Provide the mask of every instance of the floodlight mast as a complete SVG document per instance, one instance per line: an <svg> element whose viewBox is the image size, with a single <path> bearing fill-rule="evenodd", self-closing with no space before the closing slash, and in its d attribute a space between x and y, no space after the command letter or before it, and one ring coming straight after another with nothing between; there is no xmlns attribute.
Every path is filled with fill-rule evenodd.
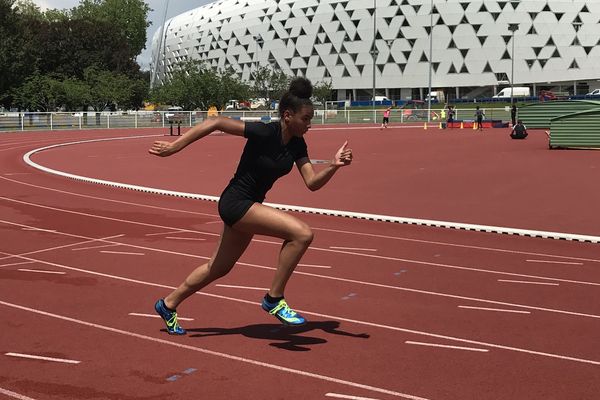
<svg viewBox="0 0 600 400"><path fill-rule="evenodd" d="M162 42L166 42L166 37L165 26L169 5L170 0L166 0L165 9L159 36L159 45L156 54L156 58L153 72L150 84L150 87L153 88L156 82L158 72L158 68L161 51L163 47L164 43ZM163 62L165 61L163 56Z"/></svg>

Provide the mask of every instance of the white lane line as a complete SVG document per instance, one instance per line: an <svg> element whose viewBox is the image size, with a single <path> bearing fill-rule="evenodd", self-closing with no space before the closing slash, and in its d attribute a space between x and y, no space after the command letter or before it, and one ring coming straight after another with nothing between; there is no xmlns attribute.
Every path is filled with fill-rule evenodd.
<svg viewBox="0 0 600 400"><path fill-rule="evenodd" d="M15 266L17 265L32 264L35 262L33 261L24 261L22 262L17 262L13 263L5 264L0 265L0 267Z"/></svg>
<svg viewBox="0 0 600 400"><path fill-rule="evenodd" d="M600 243L600 237L595 236L558 232L542 231L505 227L463 223L448 221L443 221L364 213L341 210L334 210L273 203L264 203L264 205L286 211L335 216L406 224L458 229L473 231L515 235L580 241L587 242ZM30 158L36 153L60 147L95 142L136 139L143 136L130 137L117 137L83 140L54 144L31 150L22 157L23 161L32 167L48 173L80 181L148 193L174 196L206 201L219 202L219 197L215 196L166 190L99 179L73 174L49 168L35 162ZM376 129L376 127L367 128L360 129Z"/></svg>
<svg viewBox="0 0 600 400"><path fill-rule="evenodd" d="M577 260L589 262L600 263L600 259L594 259L560 255L506 249L462 244L427 240L385 235L354 231L349 231L338 229L315 227L310 228L316 230L387 239L419 243L432 244L443 246L463 248L485 251L533 256L548 257ZM199 215L217 218L219 216L215 214L161 207L145 204L124 201L66 191L53 188L24 182L0 176L0 179L12 182L21 185L74 196L115 203L166 211L195 215ZM112 219L112 218L89 214L76 212L68 210L42 206L38 204L16 201L17 202L34 206L53 209L57 211L79 214L97 218ZM209 232L180 229L180 231L215 236L221 236L218 234ZM120 220L122 222L152 226L151 224L144 224L136 221ZM217 220L204 223L207 224L222 223L222 220ZM4 197L0 198L7 201L15 201L15 199L11 199ZM265 242L273 244L280 246L279 242ZM168 227L174 229L178 228Z"/></svg>
<svg viewBox="0 0 600 400"><path fill-rule="evenodd" d="M583 265L583 263L577 262L556 261L547 260L543 260L527 259L526 262L539 263L547 263L556 264L575 265Z"/></svg>
<svg viewBox="0 0 600 400"><path fill-rule="evenodd" d="M303 267L317 268L328 269L332 268L331 266L325 265L319 265L309 264L299 263L298 266Z"/></svg>
<svg viewBox="0 0 600 400"><path fill-rule="evenodd" d="M83 250L96 249L109 247L113 247L120 246L117 244L105 244L107 245L103 245L84 247L72 249L72 251L78 251Z"/></svg>
<svg viewBox="0 0 600 400"><path fill-rule="evenodd" d="M310 315L329 319L333 319L350 323L394 331L414 334L423 336L472 344L534 355L595 365L600 365L600 361L579 358L552 353L543 352L514 347L451 336L382 324L361 320L357 320L343 317L339 315L333 315L320 313L308 310L298 309L296 311ZM34 260L37 262L57 267L112 279L148 286L171 290L175 290L177 287L158 283L150 282L78 268L42 260ZM560 310L555 310L537 307L506 303L494 302L505 305L573 315L584 316L594 318L600 318L599 315L577 313ZM207 292L197 292L194 294L247 304L254 307L261 304L256 302ZM0 304L46 315L48 313L5 302L0 300ZM1 251L0 254L7 254ZM466 298L468 300L478 300Z"/></svg>
<svg viewBox="0 0 600 400"><path fill-rule="evenodd" d="M404 262L437 267L462 270L501 275L516 276L524 278L541 279L593 286L600 286L600 283L585 281L563 279L548 277L489 270L462 266L447 264L429 262L412 259L406 259L395 257L389 257L378 255L361 253L323 248L319 248L310 246L311 250L331 252L394 261ZM135 221L121 219L86 213L46 206L39 204L22 201L0 196L0 200L17 203L50 210L76 215L80 215L92 218L114 221L135 225L157 228L175 228ZM185 232L215 236L219 236L219 234L207 232L190 230L185 230ZM280 242L269 241L257 239L253 239L254 242L273 244L279 246ZM0 220L1 223L19 226L26 226L24 225L4 220ZM55 232L59 234L74 237L83 237L62 232ZM128 244L119 243L117 244L138 248L144 247ZM600 262L600 260L586 259L579 259L592 262ZM211 257L194 256L194 257L208 260ZM164 252L168 251L155 249L155 251ZM184 253L169 252L171 254L182 254ZM537 255L536 253L526 253L528 254ZM577 258L569 257L572 260ZM491 249L498 251L498 249Z"/></svg>
<svg viewBox="0 0 600 400"><path fill-rule="evenodd" d="M367 248L363 248L345 247L333 246L329 246L330 249L340 250L344 250L363 251L369 251L376 252L377 250L378 249Z"/></svg>
<svg viewBox="0 0 600 400"><path fill-rule="evenodd" d="M565 259L578 260L597 263L600 263L600 259L593 259L544 253L531 252L498 248L462 244L427 240L378 234L344 230L327 228L311 227L311 229L337 233L371 237L377 238L403 241L424 244L431 244L443 246L472 249L477 250L513 254L518 254L530 256L548 257Z"/></svg>
<svg viewBox="0 0 600 400"><path fill-rule="evenodd" d="M145 253L131 252L112 251L105 250L101 250L100 253L110 254L125 255L130 255L141 256L145 255Z"/></svg>
<svg viewBox="0 0 600 400"><path fill-rule="evenodd" d="M130 312L132 313L128 313L128 315L133 316L146 317L157 318L161 318L159 315L155 314L150 314L138 313ZM188 318L182 317L178 315L178 320L185 321L192 321L195 319L191 318Z"/></svg>
<svg viewBox="0 0 600 400"><path fill-rule="evenodd" d="M79 364L80 362L81 361L74 360L64 359L49 357L40 356L27 354L16 353L8 352L10 353L5 353L6 356L31 359L39 360L56 362L72 364Z"/></svg>
<svg viewBox="0 0 600 400"><path fill-rule="evenodd" d="M31 312L36 314L58 319L93 328L140 339L156 343L172 346L181 349L197 352L248 364L292 374L311 378L319 380L389 395L412 400L429 400L424 398L387 389L319 374L269 363L257 360L211 350L164 339L157 338L98 324L85 321L44 311L6 302L0 300L0 304L13 308Z"/></svg>
<svg viewBox="0 0 600 400"><path fill-rule="evenodd" d="M447 348L452 349L469 351L482 352L489 352L489 350L487 349L474 348L458 346L445 345L432 343L419 342L411 341L405 341L406 344L434 347Z"/></svg>
<svg viewBox="0 0 600 400"><path fill-rule="evenodd" d="M470 309L477 310L489 311L502 312L514 313L527 314L531 314L531 312L530 311L512 310L507 309L487 308L483 307L465 306L459 305L458 308Z"/></svg>
<svg viewBox="0 0 600 400"><path fill-rule="evenodd" d="M40 270L28 269L18 269L18 271L27 272L41 273L50 274L66 274L65 272L59 271Z"/></svg>
<svg viewBox="0 0 600 400"><path fill-rule="evenodd" d="M512 280L508 280L498 279L498 282L509 283L528 284L538 285L555 286L559 286L559 284L558 283L538 282L526 281Z"/></svg>
<svg viewBox="0 0 600 400"><path fill-rule="evenodd" d="M511 276L524 278L539 279L561 282L595 286L600 286L600 283L596 282L572 280L542 276L515 273L469 267L457 265L439 263L394 257L363 253L350 251L336 250L329 248L321 248L312 246L308 249L319 251L331 252L350 255L399 262L405 262L420 265L424 265L449 269L478 272L499 275Z"/></svg>
<svg viewBox="0 0 600 400"><path fill-rule="evenodd" d="M145 236L153 236L162 235L173 234L185 232L187 231L179 230L172 230L174 231L161 232L155 233L145 234Z"/></svg>
<svg viewBox="0 0 600 400"><path fill-rule="evenodd" d="M28 397L24 395L19 394L6 389L0 388L0 394L3 394L9 397L11 397L20 400L35 400L35 399Z"/></svg>
<svg viewBox="0 0 600 400"><path fill-rule="evenodd" d="M29 255L61 249L77 246L82 244L89 243L97 241L106 241L107 239L111 239L123 236L124 235L108 236L110 237L96 239L73 235L68 235L66 236L79 238L83 238L87 239L81 242L80 242L48 248L22 253L18 255L2 257L0 260L8 259L13 257L17 257L25 255ZM44 230L47 232L62 235L62 233L55 231L50 231ZM13 224L11 225L24 226L19 224Z"/></svg>
<svg viewBox="0 0 600 400"><path fill-rule="evenodd" d="M270 289L266 288L255 287L241 286L232 285L220 284L216 284L217 287L232 288L239 289L258 290L268 291Z"/></svg>
<svg viewBox="0 0 600 400"><path fill-rule="evenodd" d="M40 228L29 227L27 228L22 228L22 230L27 231L38 231L42 232L55 233L56 231L57 230L52 230Z"/></svg>
<svg viewBox="0 0 600 400"><path fill-rule="evenodd" d="M457 295L446 293L414 289L397 286L324 275L301 271L296 271L295 274L355 284L416 293L455 299L485 303L541 311L589 318L600 319L600 315L557 309L514 303L471 297ZM211 258L200 255L178 252L156 248L123 243L115 242L117 244L139 249L161 253L181 256L204 260L208 260ZM0 251L0 253L8 256L7 258L15 257L40 263L91 274L100 274L95 272L46 261L13 254ZM235 264L256 268L270 270L276 270L276 268L267 266L242 262L239 262ZM86 238L85 236L77 235L61 232L57 232L57 234L71 237ZM600 283L585 282L579 281L569 281L567 282L594 285L600 286ZM0 223L21 226L20 224L0 219ZM124 279L124 278L107 275L115 279ZM347 252L351 254L364 255L360 253L353 253ZM174 287L169 287L169 289L177 289ZM559 280L553 278L547 279Z"/></svg>
<svg viewBox="0 0 600 400"><path fill-rule="evenodd" d="M165 238L167 239L180 240L203 241L207 240L206 239L202 238L182 237L173 237L169 236Z"/></svg>
<svg viewBox="0 0 600 400"><path fill-rule="evenodd" d="M378 399L363 397L354 396L335 393L326 393L325 396L328 397L339 398L343 399L356 400L378 400Z"/></svg>

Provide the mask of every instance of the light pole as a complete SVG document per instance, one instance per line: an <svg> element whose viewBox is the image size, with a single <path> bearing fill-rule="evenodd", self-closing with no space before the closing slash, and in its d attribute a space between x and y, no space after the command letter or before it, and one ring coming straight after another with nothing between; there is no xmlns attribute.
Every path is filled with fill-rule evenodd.
<svg viewBox="0 0 600 400"><path fill-rule="evenodd" d="M519 24L517 23L512 23L514 24L509 24L509 28L508 28L512 33L512 42L511 63L511 100L510 102L512 107L513 103L513 99L514 81L514 46L515 42L514 37L515 31L519 29Z"/></svg>
<svg viewBox="0 0 600 400"><path fill-rule="evenodd" d="M376 0L373 0L373 35L372 50L371 50L373 62L372 75L373 82L372 93L372 106L374 119L374 123L376 123L375 101L376 93L376 60L377 56L376 43Z"/></svg>
<svg viewBox="0 0 600 400"><path fill-rule="evenodd" d="M431 102L432 80L432 45L433 23L433 0L431 0L430 19L429 43L429 66L428 89L428 106L427 121L430 122L431 120Z"/></svg>
<svg viewBox="0 0 600 400"><path fill-rule="evenodd" d="M165 26L168 9L170 0L167 0L163 17L163 19L159 36L159 44L156 55L156 61L154 67L154 69L151 80L150 87L153 88L155 83L158 70L158 66L162 48L163 44L164 37L163 33L165 30Z"/></svg>
<svg viewBox="0 0 600 400"><path fill-rule="evenodd" d="M514 103L513 104L514 77L514 49L515 41L514 39L515 31L519 29L519 23L511 23L508 28L512 33L512 37L511 66L511 80L510 78L511 84L511 107ZM520 3L520 0L510 0L514 12L516 9Z"/></svg>
<svg viewBox="0 0 600 400"><path fill-rule="evenodd" d="M255 41L256 46L255 53L253 57L253 58L256 57L256 62L252 63L254 64L254 68L257 72L259 70L259 66L260 64L258 58L258 54L259 46L261 46L265 43L261 35L260 34L258 35L252 36ZM252 69L251 67L250 74L250 80L252 80Z"/></svg>
<svg viewBox="0 0 600 400"><path fill-rule="evenodd" d="M572 25L576 33L574 44L579 45L580 45L578 37L578 34L579 30L583 24L583 23L578 19L574 21L573 20ZM573 87L573 95L576 96L577 94L577 81L575 81Z"/></svg>

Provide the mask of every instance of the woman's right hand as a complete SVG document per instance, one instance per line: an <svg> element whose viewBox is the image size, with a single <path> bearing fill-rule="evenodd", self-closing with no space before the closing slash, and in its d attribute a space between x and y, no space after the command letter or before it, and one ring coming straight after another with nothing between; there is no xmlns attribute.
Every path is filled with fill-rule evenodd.
<svg viewBox="0 0 600 400"><path fill-rule="evenodd" d="M171 142L161 141L155 141L152 146L149 150L149 153L155 155L162 157L166 157L176 153L180 150Z"/></svg>

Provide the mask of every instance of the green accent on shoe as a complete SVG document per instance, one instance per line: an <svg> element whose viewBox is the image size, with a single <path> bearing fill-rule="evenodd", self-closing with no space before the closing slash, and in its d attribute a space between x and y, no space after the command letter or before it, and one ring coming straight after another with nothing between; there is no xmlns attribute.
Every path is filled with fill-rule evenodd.
<svg viewBox="0 0 600 400"><path fill-rule="evenodd" d="M161 317L165 323L167 328L167 332L172 335L185 335L186 331L178 323L177 312L168 310L165 304L163 299L159 299L155 304L155 310Z"/></svg>
<svg viewBox="0 0 600 400"><path fill-rule="evenodd" d="M274 316L279 320L285 325L294 326L300 326L305 324L306 320L299 314L290 308L286 302L285 299L281 299L278 303L269 303L263 298L262 304L262 308L270 314Z"/></svg>

